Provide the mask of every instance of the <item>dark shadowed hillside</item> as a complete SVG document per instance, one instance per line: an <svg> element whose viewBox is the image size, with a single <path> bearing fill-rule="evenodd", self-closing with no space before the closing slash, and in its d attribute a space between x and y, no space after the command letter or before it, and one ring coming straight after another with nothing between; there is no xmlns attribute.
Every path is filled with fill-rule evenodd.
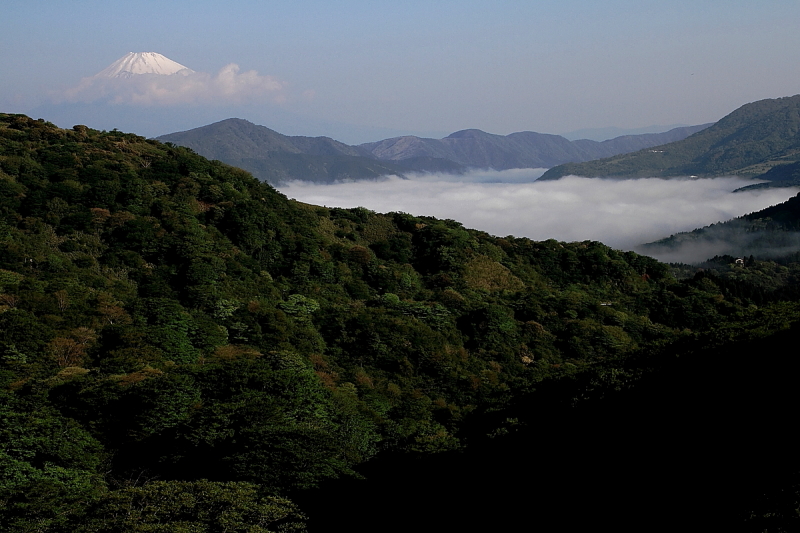
<svg viewBox="0 0 800 533"><path fill-rule="evenodd" d="M99 132L79 125L68 131L18 114L0 118L0 530L57 533L186 531L327 531L344 528L389 531L438 531L452 524L504 529L521 522L531 529L649 529L654 519L660 524L731 522L757 532L797 517L796 449L787 438L798 408L795 390L787 387L797 360L784 340L800 323L795 279L783 276L781 291L758 292L755 281L699 272L679 282L665 263L589 241L570 243L492 236L449 220L364 209L331 209L292 201L243 170L199 156L190 149L116 131ZM761 277L782 273L764 268Z"/></svg>
<svg viewBox="0 0 800 533"><path fill-rule="evenodd" d="M640 246L638 252L653 255L667 261L694 263L716 256L726 255L740 258L752 256L758 259L787 260L796 260L800 249L800 194L780 204L731 220L696 229L690 232L682 232L660 240Z"/></svg>

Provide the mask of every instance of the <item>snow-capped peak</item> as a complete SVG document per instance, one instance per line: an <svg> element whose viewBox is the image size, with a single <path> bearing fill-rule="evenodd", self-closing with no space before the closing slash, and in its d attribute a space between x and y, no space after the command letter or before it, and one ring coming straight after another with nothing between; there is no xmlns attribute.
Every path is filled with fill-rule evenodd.
<svg viewBox="0 0 800 533"><path fill-rule="evenodd" d="M94 76L98 78L129 78L135 75L146 74L172 75L177 73L184 74L190 74L194 71L160 54L153 52L140 52L138 53L130 52Z"/></svg>

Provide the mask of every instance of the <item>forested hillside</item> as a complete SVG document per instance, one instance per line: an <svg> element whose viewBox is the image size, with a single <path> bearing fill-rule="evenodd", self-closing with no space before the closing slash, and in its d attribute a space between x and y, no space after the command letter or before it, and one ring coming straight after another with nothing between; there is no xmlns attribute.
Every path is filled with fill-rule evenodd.
<svg viewBox="0 0 800 533"><path fill-rule="evenodd" d="M755 259L773 260L786 264L796 263L800 254L800 194L784 202L738 218L696 229L690 232L682 232L639 247L641 253L650 254L677 262L694 262L707 259L714 255L725 255L741 258L752 257L751 261ZM732 257L728 263L734 262Z"/></svg>
<svg viewBox="0 0 800 533"><path fill-rule="evenodd" d="M21 115L0 115L0 519L0 529L11 531L84 532L139 531L323 531L341 516L319 508L337 496L336 479L355 479L383 458L437 458L479 448L483 438L512 439L517 426L536 432L537 420L558 436L554 418L571 428L573 410L598 405L661 375L677 359L759 341L795 327L800 310L785 291L752 296L739 284L704 273L679 283L664 264L631 252L619 252L597 242L566 243L491 236L454 222L402 213L378 214L363 208L332 209L293 202L242 170L200 157L188 149L116 131L100 132L79 125L68 131ZM771 516L791 506L746 500L740 520ZM543 441L540 460L561 455ZM624 511L609 498L609 514ZM536 494L548 488L531 479ZM782 408L795 412L792 396Z"/></svg>
<svg viewBox="0 0 800 533"><path fill-rule="evenodd" d="M800 94L790 97L762 100L747 104L734 111L710 127L679 141L630 153L583 163L569 163L552 168L539 179L554 179L571 174L588 177L654 177L739 175L752 177L764 175L774 166L798 161L800 153ZM765 179L772 179L772 175L765 175Z"/></svg>

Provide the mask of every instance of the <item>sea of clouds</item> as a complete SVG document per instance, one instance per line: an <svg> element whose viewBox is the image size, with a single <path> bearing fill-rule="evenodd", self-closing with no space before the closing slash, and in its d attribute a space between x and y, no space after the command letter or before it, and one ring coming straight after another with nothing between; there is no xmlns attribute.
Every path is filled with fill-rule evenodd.
<svg viewBox="0 0 800 533"><path fill-rule="evenodd" d="M415 175L407 179L393 177L379 181L343 183L324 185L295 181L279 187L285 195L303 202L331 207L364 207L379 212L397 211L457 220L469 228L479 229L498 236L512 235L537 240L556 239L562 241L600 241L617 249L634 250L639 245L672 235L747 214L784 201L798 193L796 188L769 189L732 193L736 189L754 182L734 177L707 179L665 179L653 178L629 180L591 179L571 176L555 181L536 182L543 169L521 169L506 171L481 171L459 176L430 174ZM683 260L702 260L712 256L699 249L696 257L684 256Z"/></svg>

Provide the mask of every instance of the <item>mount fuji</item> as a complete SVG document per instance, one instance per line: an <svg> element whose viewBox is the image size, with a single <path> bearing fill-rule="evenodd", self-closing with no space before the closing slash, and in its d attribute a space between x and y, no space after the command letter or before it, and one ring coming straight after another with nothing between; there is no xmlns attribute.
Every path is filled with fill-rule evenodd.
<svg viewBox="0 0 800 533"><path fill-rule="evenodd" d="M157 52L129 52L98 72L90 73L76 85L52 92L50 99L24 111L30 116L47 120L67 129L79 123L99 130L116 128L150 137L162 135L166 132L185 131L221 121L231 117L244 116L296 135L310 131L319 134L329 131L334 124L309 118L283 105L288 84L273 76L260 74L254 70L241 70L235 62L225 65L216 73L196 71ZM335 123L336 127L358 132L359 139L374 138L378 135L406 133L369 127L354 127L348 124Z"/></svg>
<svg viewBox="0 0 800 533"><path fill-rule="evenodd" d="M136 75L147 74L169 75L178 74L187 75L195 72L185 66L170 59L158 53L152 52L130 52L122 57L94 76L96 78L130 78Z"/></svg>

